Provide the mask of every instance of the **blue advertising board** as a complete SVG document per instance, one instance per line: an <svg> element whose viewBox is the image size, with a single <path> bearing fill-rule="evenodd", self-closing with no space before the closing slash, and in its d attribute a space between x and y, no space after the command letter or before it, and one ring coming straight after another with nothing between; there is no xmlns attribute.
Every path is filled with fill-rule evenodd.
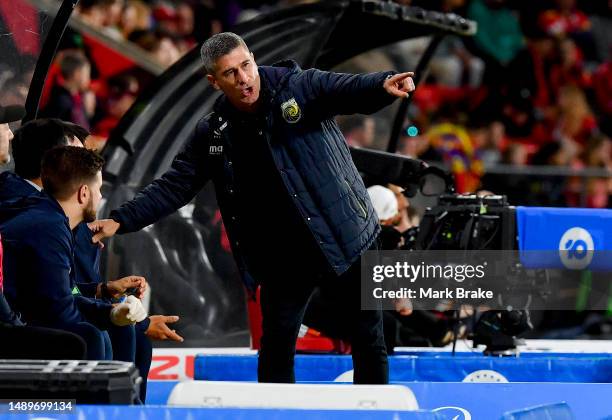
<svg viewBox="0 0 612 420"><path fill-rule="evenodd" d="M527 268L550 268L587 269L595 271L612 271L612 210L604 209L527 207L517 207L516 211L519 249L521 253L521 261ZM532 251L550 251L552 252L536 253Z"/></svg>

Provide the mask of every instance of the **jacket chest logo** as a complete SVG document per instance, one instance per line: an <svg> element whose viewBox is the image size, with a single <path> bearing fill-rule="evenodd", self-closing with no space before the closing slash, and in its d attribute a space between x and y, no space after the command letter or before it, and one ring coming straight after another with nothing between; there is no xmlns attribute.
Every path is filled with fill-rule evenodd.
<svg viewBox="0 0 612 420"><path fill-rule="evenodd" d="M209 155L216 155L214 156L221 155L223 152L223 145L210 145L209 148Z"/></svg>
<svg viewBox="0 0 612 420"><path fill-rule="evenodd" d="M294 97L286 101L281 104L281 109L282 115L286 122L292 124L296 123L300 120L302 115L301 110Z"/></svg>
<svg viewBox="0 0 612 420"><path fill-rule="evenodd" d="M227 126L227 120L218 128L213 130L212 141L218 144L213 144L209 145L209 155L218 156L223 154L223 147L222 142L221 133Z"/></svg>

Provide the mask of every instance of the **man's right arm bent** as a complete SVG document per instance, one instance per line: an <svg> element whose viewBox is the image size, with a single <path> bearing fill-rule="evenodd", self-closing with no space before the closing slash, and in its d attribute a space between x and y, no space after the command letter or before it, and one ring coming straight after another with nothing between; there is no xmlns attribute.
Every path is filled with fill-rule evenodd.
<svg viewBox="0 0 612 420"><path fill-rule="evenodd" d="M198 124L191 138L185 147L175 158L169 170L160 178L154 181L142 190L132 199L111 212L110 217L119 224L119 233L135 232L151 224L172 213L190 202L210 178L210 171L207 162L207 141L208 123L207 119L203 119ZM94 243L106 236L111 236L115 232L105 233L101 232L104 221L97 221L89 225L95 233L94 238Z"/></svg>

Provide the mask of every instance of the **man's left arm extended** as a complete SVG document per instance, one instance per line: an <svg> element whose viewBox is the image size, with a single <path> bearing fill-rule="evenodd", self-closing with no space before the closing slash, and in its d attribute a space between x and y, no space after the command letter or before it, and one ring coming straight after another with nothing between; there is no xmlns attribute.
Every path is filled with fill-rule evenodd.
<svg viewBox="0 0 612 420"><path fill-rule="evenodd" d="M328 72L315 69L310 69L303 72L300 76L305 87L306 98L310 103L310 108L315 109L327 117L345 114L371 114L389 105L399 97L405 98L410 92L414 91L414 84L411 77L414 73L399 73L392 71L362 74L352 74Z"/></svg>

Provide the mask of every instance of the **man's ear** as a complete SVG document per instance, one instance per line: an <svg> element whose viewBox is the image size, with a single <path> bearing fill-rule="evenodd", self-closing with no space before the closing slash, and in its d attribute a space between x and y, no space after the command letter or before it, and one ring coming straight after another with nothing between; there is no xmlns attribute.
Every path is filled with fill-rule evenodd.
<svg viewBox="0 0 612 420"><path fill-rule="evenodd" d="M206 77L208 81L213 87L214 89L219 90L220 88L218 85L216 78L212 75L211 74L207 74Z"/></svg>
<svg viewBox="0 0 612 420"><path fill-rule="evenodd" d="M85 204L89 201L89 197L91 193L89 186L86 184L84 184L79 187L77 194L77 196L79 204Z"/></svg>

